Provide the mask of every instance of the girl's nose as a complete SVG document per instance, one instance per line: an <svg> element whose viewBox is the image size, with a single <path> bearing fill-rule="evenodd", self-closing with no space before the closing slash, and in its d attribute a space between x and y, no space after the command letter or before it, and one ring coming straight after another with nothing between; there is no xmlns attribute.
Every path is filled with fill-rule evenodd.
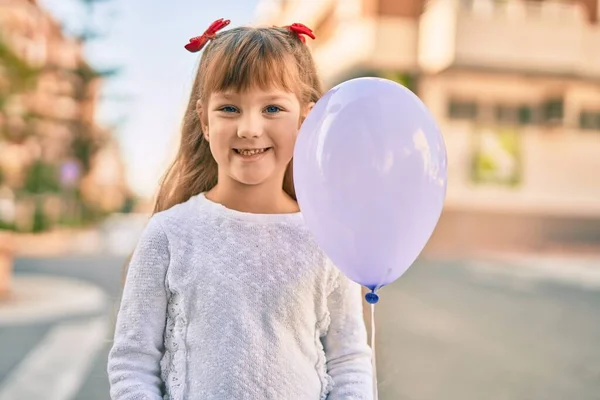
<svg viewBox="0 0 600 400"><path fill-rule="evenodd" d="M241 119L238 127L237 134L239 138L249 139L254 138L259 138L262 134L262 124L259 117L248 115Z"/></svg>

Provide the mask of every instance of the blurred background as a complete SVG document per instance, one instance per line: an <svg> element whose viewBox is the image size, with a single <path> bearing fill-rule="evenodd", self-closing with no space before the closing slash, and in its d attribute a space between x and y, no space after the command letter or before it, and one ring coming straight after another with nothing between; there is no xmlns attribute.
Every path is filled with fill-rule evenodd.
<svg viewBox="0 0 600 400"><path fill-rule="evenodd" d="M109 399L105 365L121 289L123 268L149 216L157 184L178 143L179 126L198 59L182 48L189 38L201 34L214 19L231 18L232 24L285 25L299 21L314 29L318 39L310 43L326 88L358 76L377 76L394 80L413 90L435 115L446 140L449 162L449 184L445 210L434 235L419 260L400 280L382 290L376 314L380 399L461 399L518 400L600 399L600 168L600 0L238 0L234 3L206 1L155 2L104 0L0 0L0 400L77 399Z"/></svg>

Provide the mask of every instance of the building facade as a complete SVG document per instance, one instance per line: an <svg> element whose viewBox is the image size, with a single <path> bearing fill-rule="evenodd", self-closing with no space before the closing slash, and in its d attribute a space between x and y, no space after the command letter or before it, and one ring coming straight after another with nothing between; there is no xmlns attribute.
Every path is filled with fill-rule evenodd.
<svg viewBox="0 0 600 400"><path fill-rule="evenodd" d="M119 210L130 192L125 181L124 167L114 139L109 131L98 125L95 118L103 78L89 66L83 55L83 45L80 41L65 34L60 24L34 0L3 0L0 4L0 44L3 50L0 59L0 185L10 189L15 199L13 211L6 211L9 207L4 203L2 219L14 222L19 229L29 230L37 215L43 214L53 223L64 217L73 219L79 212L77 204L101 213ZM111 177L106 180L106 165L110 165Z"/></svg>
<svg viewBox="0 0 600 400"><path fill-rule="evenodd" d="M326 87L360 76L378 76L398 81L413 90L425 103L436 118L445 138L449 161L448 207L543 211L562 214L600 215L600 180L595 172L600 166L600 0L543 1L503 0L326 0L315 2L296 0L264 1L260 6L256 24L261 25L284 25L294 22L302 22L314 29L318 40L309 42Z"/></svg>

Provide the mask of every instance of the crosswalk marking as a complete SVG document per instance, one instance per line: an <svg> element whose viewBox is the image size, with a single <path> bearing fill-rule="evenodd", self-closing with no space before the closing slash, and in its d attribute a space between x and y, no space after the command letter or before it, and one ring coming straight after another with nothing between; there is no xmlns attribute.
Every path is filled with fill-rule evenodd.
<svg viewBox="0 0 600 400"><path fill-rule="evenodd" d="M30 351L26 358L6 377L0 386L0 400L29 400L33 399L56 400L70 400L74 398L88 374L97 353L103 346L109 331L108 319L104 316L95 318L64 323L55 327L44 337L39 345Z"/></svg>

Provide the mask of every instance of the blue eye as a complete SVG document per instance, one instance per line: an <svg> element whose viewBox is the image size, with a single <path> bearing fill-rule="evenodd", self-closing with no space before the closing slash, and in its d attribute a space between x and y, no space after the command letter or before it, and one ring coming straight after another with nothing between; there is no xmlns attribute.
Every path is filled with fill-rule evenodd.
<svg viewBox="0 0 600 400"><path fill-rule="evenodd" d="M281 108L277 106L273 105L272 105L265 107L265 111L268 113L277 113L281 111Z"/></svg>
<svg viewBox="0 0 600 400"><path fill-rule="evenodd" d="M237 109L235 107L231 106L223 106L225 107L221 107L220 110L221 111L228 113L233 113L237 112Z"/></svg>

